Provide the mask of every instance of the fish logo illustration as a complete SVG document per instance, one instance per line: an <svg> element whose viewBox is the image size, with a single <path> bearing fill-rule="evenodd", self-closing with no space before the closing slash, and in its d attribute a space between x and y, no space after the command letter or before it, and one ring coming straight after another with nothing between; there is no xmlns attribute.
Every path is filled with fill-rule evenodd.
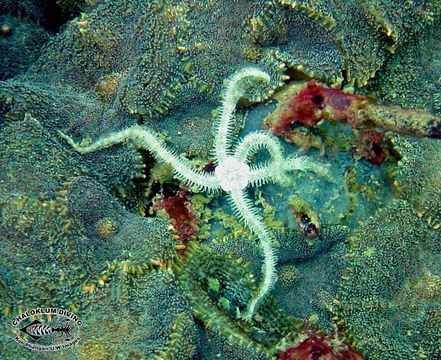
<svg viewBox="0 0 441 360"><path fill-rule="evenodd" d="M67 337L71 335L71 329L75 324L70 321L65 322L54 327L44 324L40 320L35 320L23 328L19 329L37 341L41 338L53 333L59 333L60 338L63 335ZM68 337L66 340L69 341Z"/></svg>
<svg viewBox="0 0 441 360"><path fill-rule="evenodd" d="M53 308L37 308L26 311L12 319L12 325L15 329L14 332L16 333L15 340L18 344L31 350L42 352L51 351L57 351L71 347L77 344L80 339L80 328L82 322L77 315L68 310Z"/></svg>

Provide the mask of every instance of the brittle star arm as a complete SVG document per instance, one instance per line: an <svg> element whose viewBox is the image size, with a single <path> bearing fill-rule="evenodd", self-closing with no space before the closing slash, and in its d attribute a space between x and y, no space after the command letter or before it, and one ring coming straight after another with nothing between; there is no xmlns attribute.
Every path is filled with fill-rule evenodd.
<svg viewBox="0 0 441 360"><path fill-rule="evenodd" d="M259 288L259 292L252 300L249 304L245 314L244 315L244 319L250 321L254 313L256 308L260 302L272 288L277 280L277 276L275 267L277 259L273 249L273 244L275 240L272 234L263 222L263 218L259 215L249 199L247 197L244 190L235 190L228 193L230 203L237 217L258 237L264 256L264 263L262 267L263 280Z"/></svg>
<svg viewBox="0 0 441 360"><path fill-rule="evenodd" d="M279 182L283 180L284 172L280 171L283 167L283 161L284 161L282 148L278 140L272 136L263 132L253 132L246 135L236 147L234 155L239 161L249 163L250 157L263 148L267 150L270 156L270 160L264 164L251 166L249 185L253 186L259 186L272 180L276 182Z"/></svg>
<svg viewBox="0 0 441 360"><path fill-rule="evenodd" d="M329 165L313 161L305 156L289 155L282 164L284 171L288 172L295 170L312 172L322 177L329 182L333 182L335 181L332 177L329 171Z"/></svg>
<svg viewBox="0 0 441 360"><path fill-rule="evenodd" d="M255 68L246 68L233 75L233 77L228 80L226 89L224 91L222 98L222 104L215 132L215 143L214 150L216 162L219 163L229 156L231 151L232 136L232 123L234 119L233 115L238 101L243 95L238 84L242 80L245 78L253 78L264 81L269 84L270 80L270 76L267 73Z"/></svg>
<svg viewBox="0 0 441 360"><path fill-rule="evenodd" d="M171 164L174 172L177 178L185 182L190 186L198 187L199 189L213 192L219 190L220 186L217 180L212 174L193 168L190 162L186 159L165 148L161 141L152 133L148 130L139 126L133 126L121 131L112 133L109 135L100 139L88 146L81 146L66 134L59 132L61 137L65 139L76 151L82 154L88 153L113 146L127 141L131 141L137 147L150 151L155 158L159 161Z"/></svg>
<svg viewBox="0 0 441 360"><path fill-rule="evenodd" d="M263 164L251 166L250 177L250 186L259 186L271 181L283 183L288 172L297 170L302 171L308 171L313 172L329 180L330 178L326 165L321 165L311 160L304 156L296 156L292 155L287 158L283 157L283 150L278 140L274 137L263 132L252 132L245 136L237 146L234 155L239 161L249 163L249 158L259 150L263 148L267 150L270 156L270 160Z"/></svg>

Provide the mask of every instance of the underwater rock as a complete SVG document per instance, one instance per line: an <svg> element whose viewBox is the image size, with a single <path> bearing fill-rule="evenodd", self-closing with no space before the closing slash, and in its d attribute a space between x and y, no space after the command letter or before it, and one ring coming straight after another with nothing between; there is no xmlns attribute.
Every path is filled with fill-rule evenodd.
<svg viewBox="0 0 441 360"><path fill-rule="evenodd" d="M0 164L0 347L4 359L34 359L36 354L12 341L17 334L9 325L12 317L33 307L50 306L70 309L84 321L79 345L61 352L40 354L41 358L100 359L119 357L135 359L230 359L313 358L384 359L434 359L440 357L440 215L439 172L441 157L438 140L407 137L439 137L440 93L440 1L432 0L413 2L276 0L268 1L222 0L184 2L177 0L54 1L6 0L0 3L0 61ZM279 257L274 263L274 286L250 320L242 318L248 303L257 297L265 257L252 232L237 219L221 193L206 194L190 188L191 195L164 196L161 201L169 216L160 220L155 207L161 194L182 189L182 183L172 176L172 167L156 163L151 153L126 142L87 154L78 154L59 136L60 131L84 146L136 125L150 129L173 155L185 157L191 167L211 173L218 166L210 153L216 138L212 135L214 119L223 115L224 81L248 66L270 75L267 88L247 80L239 84L238 111L231 110L231 149L235 149L235 139L248 136L245 123L253 119L252 129L260 130L276 99L282 108L273 112L266 125L282 138L274 140L293 164L300 146L314 159L314 175L301 171L257 190L242 189L274 239L268 244ZM264 167L271 154L260 141L249 145L257 168ZM299 198L294 217L289 206L289 197ZM230 168L223 168L223 183L226 187ZM299 156L300 165L312 164Z"/></svg>

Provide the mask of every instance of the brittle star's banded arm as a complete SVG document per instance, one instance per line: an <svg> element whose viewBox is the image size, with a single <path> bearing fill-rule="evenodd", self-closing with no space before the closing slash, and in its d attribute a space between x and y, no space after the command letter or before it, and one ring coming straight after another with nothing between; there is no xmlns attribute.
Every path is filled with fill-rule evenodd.
<svg viewBox="0 0 441 360"><path fill-rule="evenodd" d="M76 151L82 154L88 153L113 146L127 141L131 141L136 146L151 152L154 157L159 161L171 164L177 178L185 182L190 186L196 187L202 190L213 192L219 190L220 186L216 178L212 174L193 168L191 164L188 160L165 148L161 141L152 133L146 129L136 125L128 128L121 131L112 133L99 139L95 142L86 146L81 146L66 134L59 132L61 137L65 139Z"/></svg>
<svg viewBox="0 0 441 360"><path fill-rule="evenodd" d="M261 149L266 149L270 156L270 160L262 164L256 165L251 165L249 186L259 186L271 181L278 182L282 181L284 176L283 165L283 150L278 140L272 136L263 132L253 132L246 135L237 146L235 150L234 157L242 162L249 163L250 158L258 151Z"/></svg>
<svg viewBox="0 0 441 360"><path fill-rule="evenodd" d="M240 81L246 78L253 78L270 83L270 77L267 73L255 68L245 68L235 74L229 79L227 81L227 85L222 97L222 102L221 111L218 117L218 121L215 130L214 158L217 164L225 160L225 158L231 155L232 135L232 123L234 119L233 114L236 108L237 103L243 95L239 85L238 85Z"/></svg>
<svg viewBox="0 0 441 360"><path fill-rule="evenodd" d="M276 267L277 258L273 249L274 243L276 242L271 232L264 223L262 217L257 211L250 200L247 197L244 189L240 190L239 189L228 193L229 201L237 217L256 235L259 240L259 244L264 256L264 262L262 266L262 270L263 280L259 287L259 291L249 304L244 317L249 322L253 316L257 306L260 302L268 293L272 288L277 280Z"/></svg>

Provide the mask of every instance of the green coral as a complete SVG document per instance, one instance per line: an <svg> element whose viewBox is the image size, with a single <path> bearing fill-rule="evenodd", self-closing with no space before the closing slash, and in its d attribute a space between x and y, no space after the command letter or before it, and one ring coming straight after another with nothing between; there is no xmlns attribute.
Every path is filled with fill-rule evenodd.
<svg viewBox="0 0 441 360"><path fill-rule="evenodd" d="M276 55L294 69L301 65L299 69L309 75L331 82L339 82L343 80L363 86L380 71L384 72L383 67L390 69L386 81L382 80L383 96L390 90L385 81L393 82L399 95L398 87L406 87L405 82L395 80L404 76L399 74L405 64L401 67L385 65L391 62L392 55L397 49L409 47L408 42L419 49L426 49L427 42L420 43L417 39L423 34L424 38L430 39L432 34L439 34L437 27L427 31L438 18L441 7L439 1L403 2L392 2L383 0L371 1L344 2L336 0L330 1L306 0L299 1L287 0L274 0L250 20L250 30L248 31L253 42L267 46L280 41ZM426 68L414 64L431 57L424 54L420 57L416 54L406 54L406 57L397 54L397 58L407 62L408 66L423 73ZM432 44L437 43L432 38Z"/></svg>
<svg viewBox="0 0 441 360"><path fill-rule="evenodd" d="M415 32L409 40L395 50L394 55L389 58L369 88L382 101L399 105L405 107L419 108L437 114L441 114L441 90L439 80L441 76L441 70L440 25L439 19L440 15L438 14L433 22L433 25L424 27Z"/></svg>
<svg viewBox="0 0 441 360"><path fill-rule="evenodd" d="M38 24L44 25L46 27L49 25L47 15L48 15L49 7L45 0L3 0L0 4L0 12L3 14L7 14L19 18L28 19Z"/></svg>
<svg viewBox="0 0 441 360"><path fill-rule="evenodd" d="M261 360L270 360L272 357L267 352L250 347L245 344L234 342L223 336L221 334L215 327L208 327L201 336L201 348L205 349L204 352L204 357L208 360L215 360L219 359L224 360L240 360L244 359Z"/></svg>
<svg viewBox="0 0 441 360"><path fill-rule="evenodd" d="M249 266L249 270L259 281L261 277L260 269L263 258L258 246L249 233L246 236L236 232L237 235L227 235L222 238L216 238L212 240L208 246L212 250L217 253L233 256L245 266Z"/></svg>
<svg viewBox="0 0 441 360"><path fill-rule="evenodd" d="M343 226L328 226L323 227L321 234L313 240L306 239L296 231L289 231L284 234L279 235L280 249L280 263L278 267L279 282L273 293L278 305L289 314L299 320L307 322L312 320L321 330L332 331L334 324L333 318L335 307L335 300L341 285L341 277L347 266L347 260L346 256L349 249L348 239L349 229Z"/></svg>
<svg viewBox="0 0 441 360"><path fill-rule="evenodd" d="M89 260L89 264L96 264L93 272L97 274L106 269L105 263L115 261L129 261L134 265L143 267L148 266L152 262L167 262L175 256L175 244L168 230L168 222L155 218L144 218L128 212L120 206L102 186L86 177L77 177L69 187L68 201L70 214L81 226L84 234L89 240L88 249L94 253L94 257ZM107 235L103 236L102 230L103 222L110 222L113 230L106 229Z"/></svg>
<svg viewBox="0 0 441 360"><path fill-rule="evenodd" d="M438 179L439 179L441 170L441 147L439 142L427 139L416 139L393 135L391 138L394 148L401 157L395 170L395 185L401 197L402 197L413 204L419 217L423 217L426 222L435 229L441 228L441 192Z"/></svg>
<svg viewBox="0 0 441 360"><path fill-rule="evenodd" d="M42 47L50 38L48 33L40 26L30 20L23 20L16 17L2 14L0 17L0 52L2 56L0 64L0 80L8 79L26 71L36 60L40 54Z"/></svg>
<svg viewBox="0 0 441 360"><path fill-rule="evenodd" d="M217 308L219 300L226 304L222 299L226 299L228 305L225 311L234 319L239 319L252 295L252 291L254 287L252 279L248 273L240 267L236 266L236 270L230 273L223 270L226 264L233 266L234 260L225 256L221 256L214 253L205 248L194 247L186 256L181 263L176 263L175 266L178 276L178 280L188 296L192 299L193 307L202 306L204 297Z"/></svg>
<svg viewBox="0 0 441 360"><path fill-rule="evenodd" d="M71 126L79 131L85 137L96 136L97 132L101 131L110 124L100 123L97 117L97 102L85 101L84 96L70 92L64 92L61 96L55 91L46 85L12 80L0 83L0 126L7 123L13 127L5 127L4 146L9 147L12 143L23 144L27 142L28 146L18 146L24 159L29 156L43 156L49 161L51 155L60 159L54 161L54 166L66 162L76 169L72 174L87 174L106 184L109 190L119 187L127 186L134 177L143 177L145 166L139 153L130 145L119 148L105 150L95 154L90 154L82 157L81 165L71 152L63 150L61 144L51 145L57 142L51 139L46 147L40 147L36 139L30 145L31 139L27 139L23 131L29 131L30 135L38 131L39 137L46 137L66 119L72 119ZM79 119L73 119L79 108L84 110L89 122L79 125ZM24 161L19 166L32 166L31 161ZM31 169L20 169L19 173L26 173ZM19 181L26 180L26 176L22 178L18 177ZM38 172L42 177L45 172ZM52 168L46 165L40 165L44 167ZM58 172L54 171L58 177ZM23 124L19 123L25 120Z"/></svg>
<svg viewBox="0 0 441 360"><path fill-rule="evenodd" d="M21 121L7 124L2 128L1 145L0 159L4 167L0 177L0 233L2 241L0 252L2 259L0 281L1 285L0 298L3 323L10 324L10 317L26 309L42 306L50 306L71 309L83 316L93 302L84 295L104 288L114 281L115 273L122 269L131 274L142 275L154 268L165 267L175 255L175 245L167 229L168 223L152 218L143 218L127 212L102 185L92 178L80 174L88 171L50 136L38 121L29 117ZM1 341L3 347L10 340L11 328L2 329ZM20 354L20 350L13 349L9 354ZM18 355L14 358L27 358ZM34 285L37 278L38 286Z"/></svg>
<svg viewBox="0 0 441 360"><path fill-rule="evenodd" d="M167 359L164 354L172 355L180 348L179 357L169 357L173 359L191 359L197 342L197 330L190 312L189 306L169 271L153 271L141 276L128 274L123 270L118 270L108 285L88 295L88 299L91 304L82 314L83 323L82 332L87 335L75 350L83 359L90 358L95 352L98 359L108 356L112 357L116 354L120 354L125 358L158 358Z"/></svg>
<svg viewBox="0 0 441 360"><path fill-rule="evenodd" d="M191 245L186 255L173 266L178 280L193 309L195 316L200 319L210 328L232 343L240 344L249 351L253 351L255 355L261 353L269 355L274 351L273 347L285 337L291 336L298 333L298 324L276 307L271 299L266 299L258 309L251 325L241 320L241 314L245 309L255 287L252 274L242 265L240 260L236 260L229 255L218 254L206 248L195 245Z"/></svg>
<svg viewBox="0 0 441 360"><path fill-rule="evenodd" d="M440 167L439 142L428 139L418 139L388 134L391 144L391 151L398 159L397 163L392 163L394 184L397 194L403 200L396 200L378 211L358 228L350 239L351 249L348 255L348 268L342 277L344 281L338 298L340 306L338 318L342 320L340 324L346 327L348 336L352 337L360 350L370 359L418 358L423 359L436 357L439 351L440 312L439 308L440 276L439 268L440 250L438 243L440 223L439 208L441 199L437 185Z"/></svg>
<svg viewBox="0 0 441 360"><path fill-rule="evenodd" d="M83 238L78 232L78 225L69 212L67 197L67 186L79 165L64 152L54 140L50 139L36 120L30 118L19 124L13 124L2 129L0 147L6 151L0 151L0 158L3 168L0 178L0 229L2 241L1 253L4 260L2 267L5 272L1 277L8 289L7 293L2 292L0 296L7 296L8 300L2 301L3 306L13 306L15 312L19 311L16 307L36 305L49 294L53 294L53 304L71 304L81 281L79 276L82 272L82 264L75 258ZM40 286L36 287L29 285L36 278L41 278ZM61 282L65 285L60 290L54 291ZM27 254L27 256L17 256L17 254ZM51 268L46 265L52 263Z"/></svg>
<svg viewBox="0 0 441 360"><path fill-rule="evenodd" d="M407 202L400 200L380 210L363 224L351 238L351 247L348 270L342 278L345 280L338 298L341 305L339 315L350 336L352 336L358 348L370 359L406 359L431 358L439 351L437 338L441 328L441 322L436 321L439 317L439 308L433 306L434 298L416 290L417 287L427 287L427 273L439 277L439 269L435 264L439 261L440 253L433 253L434 244L428 241L428 228L416 215L414 209ZM426 260L433 256L437 259L434 263ZM432 322L434 328L426 327L427 322Z"/></svg>
<svg viewBox="0 0 441 360"><path fill-rule="evenodd" d="M312 14L307 7L298 6L297 2L283 1L272 1L256 13L254 17L249 20L247 34L251 42L257 46L263 47L270 58L280 61L308 76L318 78L332 82L342 82L342 71L345 65L344 55L340 48L340 40L337 34L333 32L331 24L327 22L328 19Z"/></svg>
<svg viewBox="0 0 441 360"><path fill-rule="evenodd" d="M394 49L398 46L410 40L413 34L417 33L423 29L428 25L432 24L434 19L439 13L441 4L437 1L430 0L426 0L415 2L411 1L397 2L392 2L388 0L375 0L373 1L367 1L363 4L363 8L370 13L373 22L373 26L377 26L389 40L393 44L388 50L393 53Z"/></svg>

